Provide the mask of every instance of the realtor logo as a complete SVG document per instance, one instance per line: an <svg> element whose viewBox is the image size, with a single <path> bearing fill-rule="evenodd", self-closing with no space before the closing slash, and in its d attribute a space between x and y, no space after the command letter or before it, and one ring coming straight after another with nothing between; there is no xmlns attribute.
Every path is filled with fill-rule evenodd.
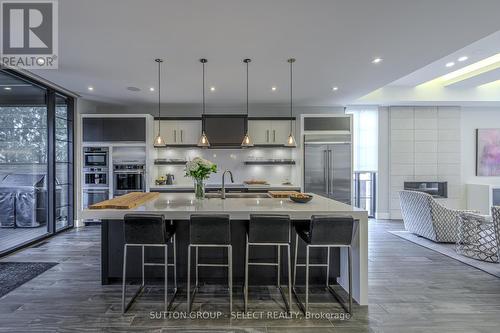
<svg viewBox="0 0 500 333"><path fill-rule="evenodd" d="M0 52L3 65L11 67L18 67L28 69L57 69L58 33L57 25L58 21L57 0L6 1L0 1L1 35L1 47Z"/></svg>

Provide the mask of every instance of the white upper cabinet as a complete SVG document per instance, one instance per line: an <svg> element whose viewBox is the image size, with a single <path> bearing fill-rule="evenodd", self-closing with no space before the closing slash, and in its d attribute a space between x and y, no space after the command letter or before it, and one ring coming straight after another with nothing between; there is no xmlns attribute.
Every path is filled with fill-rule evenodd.
<svg viewBox="0 0 500 333"><path fill-rule="evenodd" d="M196 145L201 134L201 130L202 126L201 120L161 120L161 129L160 133L166 142L167 145ZM153 136L156 137L158 130L158 120L155 120L154 124L155 128L154 129Z"/></svg>
<svg viewBox="0 0 500 333"><path fill-rule="evenodd" d="M290 132L290 120L248 120L248 129L250 137L256 145L284 145L287 139ZM293 121L292 126L294 129L295 121Z"/></svg>

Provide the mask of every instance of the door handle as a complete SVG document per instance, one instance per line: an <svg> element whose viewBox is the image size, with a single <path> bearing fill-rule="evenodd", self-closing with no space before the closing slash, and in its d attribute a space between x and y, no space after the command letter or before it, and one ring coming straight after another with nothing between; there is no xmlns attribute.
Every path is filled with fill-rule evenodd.
<svg viewBox="0 0 500 333"><path fill-rule="evenodd" d="M328 176L328 161L327 150L325 150L323 151L324 163L324 179L325 191L328 195L329 191Z"/></svg>
<svg viewBox="0 0 500 333"><path fill-rule="evenodd" d="M332 151L330 150L328 150L328 178L329 190L329 194L332 194L333 190L333 179L330 179L330 175L332 170L331 171L332 165Z"/></svg>
<svg viewBox="0 0 500 333"><path fill-rule="evenodd" d="M276 130L273 130L273 141L275 144L276 140Z"/></svg>
<svg viewBox="0 0 500 333"><path fill-rule="evenodd" d="M174 132L174 142L177 142L177 134L176 136L177 133L175 129Z"/></svg>
<svg viewBox="0 0 500 333"><path fill-rule="evenodd" d="M180 140L182 144L183 141L183 130L180 130Z"/></svg>
<svg viewBox="0 0 500 333"><path fill-rule="evenodd" d="M270 138L269 134L269 130L266 130L266 142L269 143L269 138Z"/></svg>

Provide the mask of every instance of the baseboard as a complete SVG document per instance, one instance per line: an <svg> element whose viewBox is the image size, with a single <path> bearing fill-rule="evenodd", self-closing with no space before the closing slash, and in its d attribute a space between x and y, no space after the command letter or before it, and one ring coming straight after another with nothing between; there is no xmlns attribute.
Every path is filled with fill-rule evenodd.
<svg viewBox="0 0 500 333"><path fill-rule="evenodd" d="M382 213L376 212L375 214L375 218L378 219L390 219L390 213L386 212Z"/></svg>

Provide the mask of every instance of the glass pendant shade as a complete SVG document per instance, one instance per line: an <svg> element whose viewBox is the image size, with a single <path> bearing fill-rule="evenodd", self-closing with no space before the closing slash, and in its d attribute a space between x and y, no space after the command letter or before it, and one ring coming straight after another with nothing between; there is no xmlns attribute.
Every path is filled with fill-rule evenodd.
<svg viewBox="0 0 500 333"><path fill-rule="evenodd" d="M296 142L294 137L292 133L290 133L287 139L287 143L286 141L285 146L290 147L296 147Z"/></svg>
<svg viewBox="0 0 500 333"><path fill-rule="evenodd" d="M166 146L166 143L160 134L159 132L154 141L154 146L157 147Z"/></svg>
<svg viewBox="0 0 500 333"><path fill-rule="evenodd" d="M245 148L246 147L253 147L254 145L248 134L249 133L246 133L241 144L241 147Z"/></svg>
<svg viewBox="0 0 500 333"><path fill-rule="evenodd" d="M201 136L199 140L197 145L198 147L202 147L206 148L210 147L210 144L206 135L204 131L203 131Z"/></svg>

